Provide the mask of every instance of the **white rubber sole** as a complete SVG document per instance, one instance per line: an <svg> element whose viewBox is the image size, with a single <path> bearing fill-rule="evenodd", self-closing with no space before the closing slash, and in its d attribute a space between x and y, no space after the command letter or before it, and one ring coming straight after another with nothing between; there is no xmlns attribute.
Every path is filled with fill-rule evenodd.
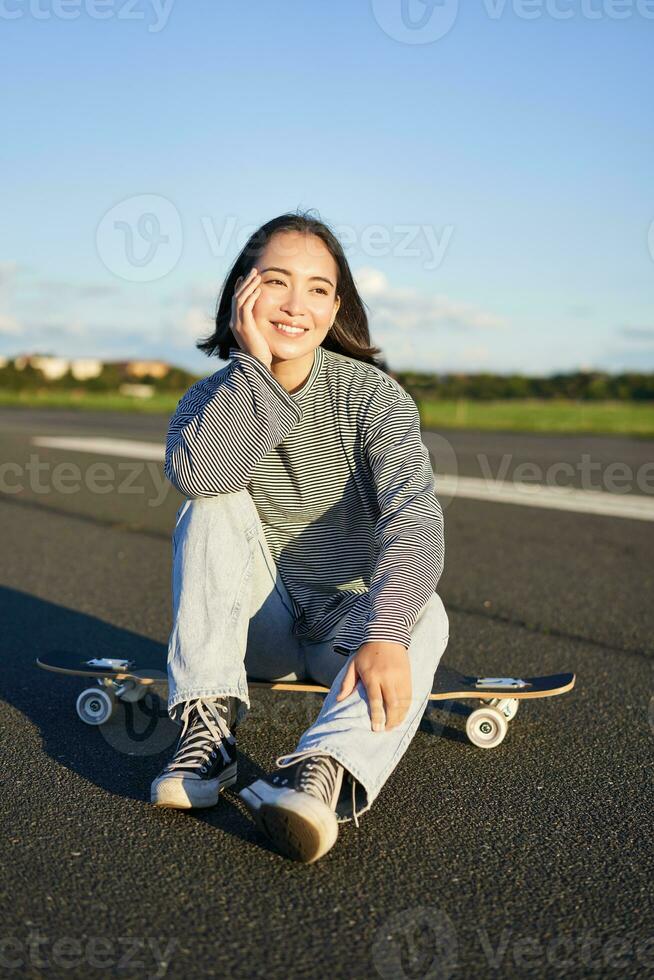
<svg viewBox="0 0 654 980"><path fill-rule="evenodd" d="M273 788L263 780L257 780L238 794L248 808L259 830L267 836L284 855L301 862L312 863L325 854L335 843L338 833L338 823L336 815L328 806L310 794L290 789Z"/></svg>
<svg viewBox="0 0 654 980"><path fill-rule="evenodd" d="M207 781L175 775L157 777L151 785L150 803L159 806L180 809L207 808L217 804L221 790L234 784L237 778L237 766L236 762L224 770L218 778Z"/></svg>

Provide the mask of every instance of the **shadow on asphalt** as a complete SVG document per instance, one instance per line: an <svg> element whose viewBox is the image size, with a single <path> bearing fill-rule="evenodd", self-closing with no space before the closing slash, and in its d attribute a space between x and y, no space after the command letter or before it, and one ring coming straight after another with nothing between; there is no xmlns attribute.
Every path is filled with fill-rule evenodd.
<svg viewBox="0 0 654 980"><path fill-rule="evenodd" d="M77 715L76 700L81 691L94 686L93 679L52 673L39 668L35 662L38 655L55 648L79 652L82 657L101 656L125 658L165 679L167 650L163 644L104 622L96 617L67 608L3 586L0 590L1 655L4 668L0 675L0 697L23 715L40 733L43 752L54 761L111 794L149 804L150 783L169 758L180 731L180 727L167 716L165 698L151 693L135 704L118 702L112 718L101 726L86 725ZM242 839L251 836L253 824L236 806L216 807L203 812L167 811L156 809L158 815L170 819L195 819L212 824ZM263 774L263 770L239 748L239 779L234 791ZM36 759L31 771L39 771Z"/></svg>
<svg viewBox="0 0 654 980"><path fill-rule="evenodd" d="M418 730L449 741L469 745L468 739L464 731L447 724L445 718L452 715L461 717L465 726L465 720L474 708L455 702L441 702L438 708L428 706L422 719Z"/></svg>

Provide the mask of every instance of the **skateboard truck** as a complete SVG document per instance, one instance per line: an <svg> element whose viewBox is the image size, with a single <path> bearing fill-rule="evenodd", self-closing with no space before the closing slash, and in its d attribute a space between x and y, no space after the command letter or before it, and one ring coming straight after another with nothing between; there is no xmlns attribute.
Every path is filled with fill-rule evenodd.
<svg viewBox="0 0 654 980"><path fill-rule="evenodd" d="M521 679L501 677L487 678L480 678L476 680L476 687L481 688L486 687L491 688L514 689L519 689L530 686L529 683Z"/></svg>
<svg viewBox="0 0 654 980"><path fill-rule="evenodd" d="M95 658L90 660L86 661L87 665L92 667L105 668L111 670L121 671L122 670L127 671L135 662L124 659L108 658Z"/></svg>

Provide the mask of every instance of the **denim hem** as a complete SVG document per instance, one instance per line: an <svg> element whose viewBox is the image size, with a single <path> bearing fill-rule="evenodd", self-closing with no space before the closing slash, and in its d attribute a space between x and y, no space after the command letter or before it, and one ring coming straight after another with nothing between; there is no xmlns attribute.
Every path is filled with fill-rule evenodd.
<svg viewBox="0 0 654 980"><path fill-rule="evenodd" d="M329 755L342 765L363 788L366 795L366 802L363 808L356 811L357 818L369 810L379 791L374 792L370 783L361 777L359 768L352 765L339 749L321 748L319 745L312 749L298 750L278 756L276 761L278 766L283 767L290 764L300 758L311 755ZM337 822L343 823L350 821L354 817L346 817L337 815ZM291 760L280 764L279 759Z"/></svg>
<svg viewBox="0 0 654 980"><path fill-rule="evenodd" d="M248 692L244 692L237 687L223 687L219 688L185 689L168 696L167 707L169 717L175 721L173 709L182 702L202 698L207 698L225 696L232 696L238 698L240 702L236 720L236 724L243 721L251 707Z"/></svg>

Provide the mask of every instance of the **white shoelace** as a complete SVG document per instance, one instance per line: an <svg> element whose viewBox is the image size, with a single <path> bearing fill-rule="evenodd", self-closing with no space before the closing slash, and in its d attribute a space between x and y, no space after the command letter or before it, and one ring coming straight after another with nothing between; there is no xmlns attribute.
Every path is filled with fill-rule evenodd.
<svg viewBox="0 0 654 980"><path fill-rule="evenodd" d="M315 760L311 758L302 761L298 768L298 789L320 797L327 805L331 805L338 774L338 764L329 757L322 757Z"/></svg>
<svg viewBox="0 0 654 980"><path fill-rule="evenodd" d="M327 805L332 806L332 798L334 793L340 765L331 756L321 756L319 757L310 757L306 760L302 760L298 768L298 789L320 797ZM356 809L356 781L352 779L352 802L353 820L358 829L359 825Z"/></svg>
<svg viewBox="0 0 654 980"><path fill-rule="evenodd" d="M227 714L228 707L225 703L214 700L195 699L185 703L181 716L182 728L176 752L166 769L171 770L180 766L197 767L202 771L206 771L208 764L216 755L217 746L226 762L231 760L223 741L235 744L235 738L230 731L226 719L221 713ZM191 714L195 708L197 713L190 725Z"/></svg>

